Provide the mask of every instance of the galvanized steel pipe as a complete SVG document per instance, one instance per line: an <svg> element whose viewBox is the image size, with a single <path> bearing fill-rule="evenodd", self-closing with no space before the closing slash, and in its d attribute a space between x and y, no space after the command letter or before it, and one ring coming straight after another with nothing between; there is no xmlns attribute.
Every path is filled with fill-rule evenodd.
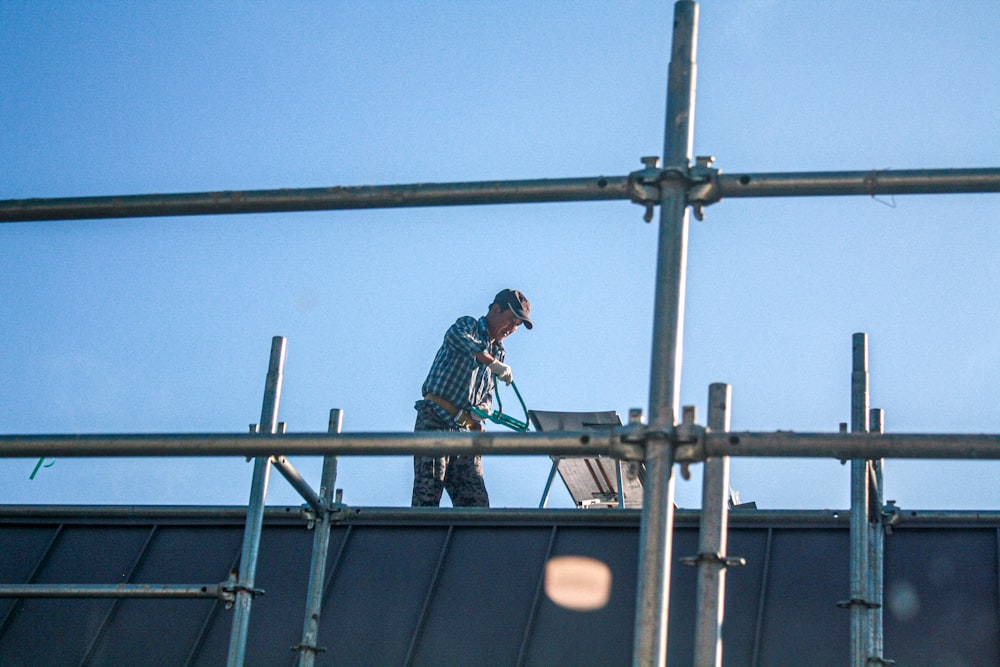
<svg viewBox="0 0 1000 667"><path fill-rule="evenodd" d="M321 650L317 645L322 606L322 601L326 580L326 565L328 558L333 506L338 463L336 456L325 456L321 472L320 495L324 508L317 513L317 518L313 528L314 534L303 626L302 640L296 648L299 652L298 667L314 667L317 652ZM344 413L339 409L332 409L330 413L327 430L331 433L341 433Z"/></svg>
<svg viewBox="0 0 1000 667"><path fill-rule="evenodd" d="M800 433L779 431L770 433L752 432L709 433L704 436L704 456L722 456L832 458L842 460L865 458L950 459L1000 459L1000 435L981 434L874 434Z"/></svg>
<svg viewBox="0 0 1000 667"><path fill-rule="evenodd" d="M720 198L856 195L931 194L1000 192L1000 168L980 168L974 169L871 170L867 171L809 172L721 174L717 175Z"/></svg>
<svg viewBox="0 0 1000 667"><path fill-rule="evenodd" d="M0 598L220 598L222 587L217 584L195 585L163 584L119 584L115 585L85 584L0 584Z"/></svg>
<svg viewBox="0 0 1000 667"><path fill-rule="evenodd" d="M267 456L277 453L285 455L441 456L458 454L487 455L623 456L632 460L642 460L641 444L620 442L619 437L611 432L587 431L583 432L510 433L407 432L391 433L353 433L338 435L315 433L272 435L222 434L170 434L0 435L0 458L77 457Z"/></svg>
<svg viewBox="0 0 1000 667"><path fill-rule="evenodd" d="M699 540L697 597L694 645L694 666L699 667L721 667L723 663L723 648L722 633L724 616L728 534L729 460L726 456L706 460L703 467L702 500ZM714 431L725 432L729 430L731 417L731 385L716 383L709 387L708 426Z"/></svg>
<svg viewBox="0 0 1000 667"><path fill-rule="evenodd" d="M261 190L0 200L0 223L65 220L134 218L416 207L621 200L632 199L628 176L594 176L576 178L348 186ZM824 172L720 173L716 177L719 198L805 196L986 193L1000 191L1000 168L885 170ZM686 190L692 183L670 171L677 186Z"/></svg>
<svg viewBox="0 0 1000 667"><path fill-rule="evenodd" d="M450 183L427 183L373 186L339 186L319 188L108 196L42 199L38 198L0 201L0 222L153 217L334 210L574 201L629 200L628 176L614 177L595 177Z"/></svg>
<svg viewBox="0 0 1000 667"><path fill-rule="evenodd" d="M642 445L634 441L623 442L616 433L578 432L467 434L442 432L431 437L410 432L388 433L350 433L338 436L319 433L249 436L245 434L176 434L0 435L0 458L89 457L258 456L280 452L286 455L404 456L421 455L504 455L609 456L641 461ZM882 435L780 431L774 432L735 432L725 433L708 432L702 436L700 449L678 451L677 462L699 462L710 456L855 459L860 458L1000 460L1000 434L886 434Z"/></svg>
<svg viewBox="0 0 1000 667"><path fill-rule="evenodd" d="M679 412L689 216L686 183L682 181L664 180L661 184L660 212L649 401L649 422L652 433L668 437L652 437L646 444L646 467L640 540L633 651L634 665L666 665L671 571L675 480L673 475L674 453L669 437L673 435ZM675 2L665 119L664 168L688 174L693 147L698 11L697 3L687 0Z"/></svg>
<svg viewBox="0 0 1000 667"><path fill-rule="evenodd" d="M254 594L255 574L263 525L264 509L271 466L271 455L255 456L253 474L239 567L239 575L227 659L227 667L242 667L245 661L251 607ZM272 342L261 412L260 429L262 433L274 434L277 428L280 398L286 349L286 338L274 336Z"/></svg>
<svg viewBox="0 0 1000 667"><path fill-rule="evenodd" d="M870 631L867 601L869 568L868 554L869 475L869 460L856 458L851 461L850 486L851 490L850 535L850 597L846 604L850 614L850 664L854 667L864 667L868 664ZM852 339L851 413L851 433L868 433L869 386L868 365L868 334L855 333Z"/></svg>

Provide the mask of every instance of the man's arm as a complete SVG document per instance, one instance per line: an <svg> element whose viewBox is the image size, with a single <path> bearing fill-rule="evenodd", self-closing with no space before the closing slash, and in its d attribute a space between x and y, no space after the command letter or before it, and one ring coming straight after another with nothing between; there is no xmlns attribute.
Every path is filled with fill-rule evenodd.
<svg viewBox="0 0 1000 667"><path fill-rule="evenodd" d="M491 354L484 352L480 352L475 355L476 360L480 363L486 365L495 376L509 386L513 380L512 371L509 365L497 360Z"/></svg>

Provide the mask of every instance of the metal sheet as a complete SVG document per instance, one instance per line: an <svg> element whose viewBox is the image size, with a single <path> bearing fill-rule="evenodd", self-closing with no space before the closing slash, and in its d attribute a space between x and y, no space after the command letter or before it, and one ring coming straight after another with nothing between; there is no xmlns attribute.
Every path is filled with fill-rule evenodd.
<svg viewBox="0 0 1000 667"><path fill-rule="evenodd" d="M333 527L319 636L316 665L401 665L443 665L522 664L622 665L631 663L640 513L626 510L433 510L382 508L344 508ZM758 664L842 665L849 650L849 612L836 606L849 595L847 511L734 511L730 519L729 554L746 558L747 566L728 570L722 664L733 667ZM0 507L0 584L220 583L237 564L245 517L235 508ZM997 571L998 513L906 512L886 540L885 656L903 665L1000 665L1000 630ZM4 667L50 665L219 665L226 659L232 615L221 601L198 599L0 600L0 662ZM302 629L312 537L299 508L269 508L265 515L257 583L266 593L254 599L247 649L247 665L293 664ZM587 613L561 609L539 592L545 559L555 555L584 555L604 561L613 572L611 599L605 608ZM673 567L668 664L679 667L692 664L697 568ZM693 556L698 548L698 512L678 510L674 532L675 556Z"/></svg>
<svg viewBox="0 0 1000 667"><path fill-rule="evenodd" d="M621 476L624 492L623 507L633 509L641 508L643 499L642 482L637 474L628 474L627 467L619 473L620 462L616 459L604 456L582 457L552 456L553 463L577 507L585 508L602 507L618 507L620 503L618 492L618 480ZM528 413L532 424L537 431L572 431L601 430L622 425L620 418L616 411L591 412L539 411L533 410Z"/></svg>

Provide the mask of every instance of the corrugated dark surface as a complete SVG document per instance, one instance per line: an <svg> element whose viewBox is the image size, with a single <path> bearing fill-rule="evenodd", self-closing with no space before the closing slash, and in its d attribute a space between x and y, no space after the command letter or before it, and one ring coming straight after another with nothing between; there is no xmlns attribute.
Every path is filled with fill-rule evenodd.
<svg viewBox="0 0 1000 667"><path fill-rule="evenodd" d="M319 665L629 665L632 649L639 513L616 510L559 511L347 510L332 532L319 644L327 649L316 659ZM724 665L845 665L848 661L849 613L835 604L849 597L849 532L846 514L829 512L747 512L732 513L729 554L744 556L748 565L728 571L724 640ZM0 507L0 583L116 584L121 583L219 584L238 563L245 511L234 508L86 508ZM886 541L885 656L902 665L1000 665L1000 584L997 573L999 519L996 515L907 513ZM217 665L225 662L233 613L213 599L0 599L0 663L3 667L51 665ZM289 648L300 643L313 535L295 508L268 510L255 583L267 593L253 601L247 657L248 665L294 664L296 654ZM549 602L542 593L543 566L550 556L583 554L606 561L614 575L610 604L597 612L570 612ZM697 552L697 515L677 513L672 580L669 665L692 664L696 570L676 564L676 558Z"/></svg>

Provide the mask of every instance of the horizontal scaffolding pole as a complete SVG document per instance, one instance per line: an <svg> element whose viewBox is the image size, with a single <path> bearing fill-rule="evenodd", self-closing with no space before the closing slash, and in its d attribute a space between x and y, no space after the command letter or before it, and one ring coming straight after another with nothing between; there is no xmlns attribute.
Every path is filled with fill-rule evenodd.
<svg viewBox="0 0 1000 667"><path fill-rule="evenodd" d="M903 170L883 170L840 172L765 173L757 174L719 174L718 179L720 198L756 197L859 195L886 195L968 193L1000 192L1000 168L973 169Z"/></svg>
<svg viewBox="0 0 1000 667"><path fill-rule="evenodd" d="M634 200L638 195L628 176L596 177L370 186L337 186L321 188L204 192L192 193L0 200L0 222L15 222L209 215L334 210L614 200ZM717 174L718 195L722 198L751 197L969 193L1000 192L1000 168L832 172ZM661 172L663 179L688 177L670 170ZM689 180L691 187L698 187L703 181ZM652 182L647 173L644 181L648 186Z"/></svg>
<svg viewBox="0 0 1000 667"><path fill-rule="evenodd" d="M269 435L246 434L0 435L0 458L74 457L221 456L322 455L506 455L609 456L632 460L643 460L644 448L634 432L627 435L610 430L605 432L487 433L425 432L324 434L320 433ZM923 434L744 432L717 433L709 431L698 436L696 442L682 442L676 447L677 462L695 462L718 456L832 458L841 460L883 458L968 459L1000 459L1000 434Z"/></svg>
<svg viewBox="0 0 1000 667"><path fill-rule="evenodd" d="M198 193L110 196L49 199L0 200L0 222L205 215L358 209L578 201L629 199L628 177L586 177L580 178L373 186L339 186L324 188L205 192Z"/></svg>
<svg viewBox="0 0 1000 667"><path fill-rule="evenodd" d="M509 526L522 523L535 525L550 523L588 525L638 525L638 510L611 508L593 508L583 512L576 508L545 509L531 508L432 508L344 506L345 510L336 520L341 528L352 525L418 525L468 523ZM0 505L0 520L15 523L43 522L56 524L101 522L152 523L163 526L214 524L219 525L242 525L246 519L247 506L189 505L158 506L146 505ZM829 525L846 527L849 523L849 509L812 509L778 510L735 508L729 514L729 525L753 526L761 524L799 527ZM995 528L1000 520L1000 510L923 510L907 508L899 511L898 525L917 527L942 524L952 528L983 525ZM267 506L264 520L271 525L301 525L305 517L300 506ZM675 522L697 528L700 523L701 510L678 508Z"/></svg>
<svg viewBox="0 0 1000 667"><path fill-rule="evenodd" d="M703 457L732 456L757 457L784 457L833 458L842 460L889 458L948 459L1000 459L1000 435L984 434L889 434L867 433L802 433L788 432L760 433L744 432L710 433L704 435ZM684 455L679 451L677 460L684 460ZM696 460L701 460L703 456L699 455Z"/></svg>
<svg viewBox="0 0 1000 667"><path fill-rule="evenodd" d="M70 584L0 584L0 598L220 598L224 592L219 584L203 585L145 584L90 585Z"/></svg>
<svg viewBox="0 0 1000 667"><path fill-rule="evenodd" d="M490 433L426 432L331 434L319 433L263 435L255 434L134 434L112 435L0 435L0 458L76 457L217 456L237 455L250 457L278 455L450 455L454 454L592 456L604 455L641 460L643 451L640 445L622 445L618 435L609 430L603 433L599 431L549 433Z"/></svg>

